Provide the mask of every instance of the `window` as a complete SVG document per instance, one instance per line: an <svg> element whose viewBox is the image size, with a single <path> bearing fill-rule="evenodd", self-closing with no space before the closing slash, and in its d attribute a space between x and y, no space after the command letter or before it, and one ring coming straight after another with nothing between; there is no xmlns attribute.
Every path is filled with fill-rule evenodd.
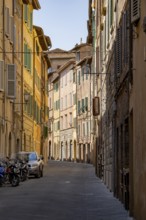
<svg viewBox="0 0 146 220"><path fill-rule="evenodd" d="M83 123L83 136L85 136L85 123Z"/></svg>
<svg viewBox="0 0 146 220"><path fill-rule="evenodd" d="M82 79L84 82L84 65L81 70L82 72Z"/></svg>
<svg viewBox="0 0 146 220"><path fill-rule="evenodd" d="M73 103L75 106L76 102L76 94L77 93L73 94Z"/></svg>
<svg viewBox="0 0 146 220"><path fill-rule="evenodd" d="M2 60L0 60L0 91L4 91L4 61Z"/></svg>
<svg viewBox="0 0 146 220"><path fill-rule="evenodd" d="M70 116L69 121L70 127L72 127L72 113L70 113L69 118Z"/></svg>
<svg viewBox="0 0 146 220"><path fill-rule="evenodd" d="M61 98L61 110L63 110L63 98Z"/></svg>
<svg viewBox="0 0 146 220"><path fill-rule="evenodd" d="M78 114L80 114L80 101L78 101Z"/></svg>
<svg viewBox="0 0 146 220"><path fill-rule="evenodd" d="M68 126L67 125L67 115L65 115L65 130Z"/></svg>
<svg viewBox="0 0 146 220"><path fill-rule="evenodd" d="M80 125L78 125L78 133L80 137Z"/></svg>
<svg viewBox="0 0 146 220"><path fill-rule="evenodd" d="M52 101L50 97L49 99L49 107L51 110L52 106Z"/></svg>
<svg viewBox="0 0 146 220"><path fill-rule="evenodd" d="M80 71L78 71L78 83L80 86Z"/></svg>
<svg viewBox="0 0 146 220"><path fill-rule="evenodd" d="M70 82L72 82L73 78L73 73L74 72L70 71Z"/></svg>
<svg viewBox="0 0 146 220"><path fill-rule="evenodd" d="M26 67L28 71L29 70L31 73L31 50L28 46L27 43L24 43L24 63L25 69Z"/></svg>
<svg viewBox="0 0 146 220"><path fill-rule="evenodd" d="M70 93L70 106L72 106L72 93Z"/></svg>
<svg viewBox="0 0 146 220"><path fill-rule="evenodd" d="M67 94L65 97L65 108L67 108Z"/></svg>
<svg viewBox="0 0 146 220"><path fill-rule="evenodd" d="M85 108L87 112L88 110L88 97L85 97Z"/></svg>
<svg viewBox="0 0 146 220"><path fill-rule="evenodd" d="M76 81L76 76L74 71L73 73L73 83L77 82Z"/></svg>
<svg viewBox="0 0 146 220"><path fill-rule="evenodd" d="M76 61L80 61L80 53L79 50L76 54Z"/></svg>
<svg viewBox="0 0 146 220"><path fill-rule="evenodd" d="M28 7L25 3L24 8L24 20L26 24L28 21Z"/></svg>
<svg viewBox="0 0 146 220"><path fill-rule="evenodd" d="M131 19L132 23L134 23L138 21L140 17L140 0L132 0L131 3Z"/></svg>
<svg viewBox="0 0 146 220"><path fill-rule="evenodd" d="M61 88L63 88L63 77L61 77Z"/></svg>
<svg viewBox="0 0 146 220"><path fill-rule="evenodd" d="M60 129L63 129L63 116L61 116L60 123Z"/></svg>
<svg viewBox="0 0 146 220"><path fill-rule="evenodd" d="M67 85L67 73L65 76L65 85Z"/></svg>
<svg viewBox="0 0 146 220"><path fill-rule="evenodd" d="M84 106L85 108L84 103L84 99L82 99L82 112L84 112Z"/></svg>
<svg viewBox="0 0 146 220"><path fill-rule="evenodd" d="M7 96L10 98L15 98L16 96L16 68L15 64L8 64L7 67Z"/></svg>
<svg viewBox="0 0 146 220"><path fill-rule="evenodd" d="M89 136L89 124L87 120L86 125L87 136L88 134Z"/></svg>
<svg viewBox="0 0 146 220"><path fill-rule="evenodd" d="M36 48L37 56L39 56L39 49L38 42L36 42Z"/></svg>
<svg viewBox="0 0 146 220"><path fill-rule="evenodd" d="M5 33L8 38L9 34L9 30L10 26L9 21L10 23L9 14L9 8L6 7L5 10Z"/></svg>

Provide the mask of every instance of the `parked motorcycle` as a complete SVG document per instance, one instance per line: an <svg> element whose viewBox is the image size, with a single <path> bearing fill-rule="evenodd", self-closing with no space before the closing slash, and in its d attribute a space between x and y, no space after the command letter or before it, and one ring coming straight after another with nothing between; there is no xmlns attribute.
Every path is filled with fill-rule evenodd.
<svg viewBox="0 0 146 220"><path fill-rule="evenodd" d="M19 162L20 176L20 180L23 181L27 180L28 178L28 173L29 169L28 171L28 166L27 162L20 160Z"/></svg>
<svg viewBox="0 0 146 220"><path fill-rule="evenodd" d="M10 183L13 187L18 186L20 182L20 170L18 166L15 162L9 162L6 169L6 179L5 177L6 181L8 179Z"/></svg>
<svg viewBox="0 0 146 220"><path fill-rule="evenodd" d="M1 161L0 163L0 186L2 186L4 182L5 172L5 168L3 163Z"/></svg>

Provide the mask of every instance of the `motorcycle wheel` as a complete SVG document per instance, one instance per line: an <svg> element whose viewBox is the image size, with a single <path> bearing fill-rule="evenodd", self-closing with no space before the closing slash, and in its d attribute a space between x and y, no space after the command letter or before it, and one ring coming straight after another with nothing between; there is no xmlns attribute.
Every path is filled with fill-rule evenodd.
<svg viewBox="0 0 146 220"><path fill-rule="evenodd" d="M19 185L19 177L18 176L14 176L12 179L11 184L14 188L15 187Z"/></svg>
<svg viewBox="0 0 146 220"><path fill-rule="evenodd" d="M0 178L0 188L3 184L3 180L4 179Z"/></svg>

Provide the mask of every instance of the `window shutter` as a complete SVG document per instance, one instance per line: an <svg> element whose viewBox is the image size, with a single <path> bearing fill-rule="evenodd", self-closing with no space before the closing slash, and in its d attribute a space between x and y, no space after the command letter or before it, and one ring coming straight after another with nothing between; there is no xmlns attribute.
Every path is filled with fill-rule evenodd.
<svg viewBox="0 0 146 220"><path fill-rule="evenodd" d="M125 63L128 64L129 62L129 37L130 31L127 27L128 24L129 26L130 20L130 14L128 9L126 12L126 23L125 21L126 25L126 35L125 42L127 42L127 46L125 52Z"/></svg>
<svg viewBox="0 0 146 220"><path fill-rule="evenodd" d="M77 117L73 118L73 127L76 128L76 118Z"/></svg>
<svg viewBox="0 0 146 220"><path fill-rule="evenodd" d="M25 42L24 47L24 66L27 67L27 46Z"/></svg>
<svg viewBox="0 0 146 220"><path fill-rule="evenodd" d="M14 41L14 30L15 32L14 25L14 17L12 16L10 16L10 40L13 45Z"/></svg>
<svg viewBox="0 0 146 220"><path fill-rule="evenodd" d="M5 10L5 33L8 38L9 35L9 8L6 7Z"/></svg>
<svg viewBox="0 0 146 220"><path fill-rule="evenodd" d="M140 17L140 0L131 0L131 22L134 23L138 21Z"/></svg>
<svg viewBox="0 0 146 220"><path fill-rule="evenodd" d="M93 100L93 116L98 116L100 113L99 98L99 97L94 97Z"/></svg>
<svg viewBox="0 0 146 220"><path fill-rule="evenodd" d="M30 29L32 32L32 12L30 12Z"/></svg>
<svg viewBox="0 0 146 220"><path fill-rule="evenodd" d="M31 55L30 57L31 52L29 48L27 50L27 67L30 72L31 70Z"/></svg>
<svg viewBox="0 0 146 220"><path fill-rule="evenodd" d="M16 25L14 25L14 37L13 42L14 50L16 53L17 48L16 50ZM19 53L19 48L18 51Z"/></svg>
<svg viewBox="0 0 146 220"><path fill-rule="evenodd" d="M8 64L7 67L7 96L10 98L16 98L16 66L13 64Z"/></svg>
<svg viewBox="0 0 146 220"><path fill-rule="evenodd" d="M88 97L86 97L85 100L85 106L87 112L88 110Z"/></svg>
<svg viewBox="0 0 146 220"><path fill-rule="evenodd" d="M0 60L0 91L4 91L4 61Z"/></svg>
<svg viewBox="0 0 146 220"><path fill-rule="evenodd" d="M118 76L121 72L122 66L122 34L121 36L122 31L122 27L121 27L117 30L117 34L116 49L116 67L117 65L116 70L117 72L116 73Z"/></svg>
<svg viewBox="0 0 146 220"><path fill-rule="evenodd" d="M78 83L80 86L80 70L78 73Z"/></svg>
<svg viewBox="0 0 146 220"><path fill-rule="evenodd" d="M28 10L27 5L24 5L24 20L26 24L28 21Z"/></svg>
<svg viewBox="0 0 146 220"><path fill-rule="evenodd" d="M78 101L78 115L80 112L80 101Z"/></svg>
<svg viewBox="0 0 146 220"><path fill-rule="evenodd" d="M84 99L82 99L82 112L84 112Z"/></svg>

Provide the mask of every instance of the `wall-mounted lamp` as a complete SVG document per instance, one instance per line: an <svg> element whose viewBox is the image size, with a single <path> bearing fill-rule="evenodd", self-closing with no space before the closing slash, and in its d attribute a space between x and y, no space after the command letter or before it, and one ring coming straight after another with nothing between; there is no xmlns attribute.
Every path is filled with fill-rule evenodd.
<svg viewBox="0 0 146 220"><path fill-rule="evenodd" d="M28 103L30 98L30 94L29 93L25 93L24 96L24 100L26 105Z"/></svg>
<svg viewBox="0 0 146 220"><path fill-rule="evenodd" d="M14 105L17 104L28 104L30 99L30 94L29 93L25 93L24 96L24 102L20 103L22 102L18 103L17 103L13 101L11 101Z"/></svg>

